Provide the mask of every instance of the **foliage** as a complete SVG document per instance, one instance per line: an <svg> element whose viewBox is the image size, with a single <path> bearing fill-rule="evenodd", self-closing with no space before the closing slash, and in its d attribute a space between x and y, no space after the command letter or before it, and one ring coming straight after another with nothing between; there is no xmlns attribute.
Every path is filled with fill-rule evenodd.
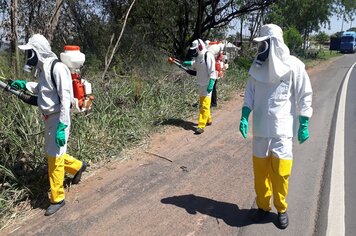
<svg viewBox="0 0 356 236"><path fill-rule="evenodd" d="M281 0L283 1L278 1L274 8L279 9L269 15L270 20L276 20L280 25L283 29L287 29L294 26L303 37L304 49L306 48L309 36L313 31L319 31L321 25L326 23L330 20L328 20L332 13L332 0L291 0Z"/></svg>
<svg viewBox="0 0 356 236"><path fill-rule="evenodd" d="M198 111L193 105L197 102L195 81L177 68L166 63L167 56L183 57L188 46L197 36L206 39L217 37L222 39L228 28L228 24L237 17L254 26L251 36L257 32L258 23L276 23L285 30L285 40L292 51L297 51L302 34L307 41L310 31L319 30L321 24L328 23L328 17L335 12L351 19L356 9L355 0L312 0L267 0L250 1L246 0L188 1L141 0L135 4L119 47L105 81L99 80L111 39L116 40L122 28L123 18L131 1L103 0L68 0L64 2L51 46L58 56L66 44L78 44L86 56L86 62L81 74L93 84L95 99L94 108L90 113L73 115L72 131L69 142L70 153L78 158L92 162L113 158L122 158L121 151L143 141L150 133L178 119L185 119ZM0 138L0 178L0 218L5 219L15 211L13 207L23 201L29 201L33 207L41 203L41 199L47 200L48 184L43 146L43 124L41 115L36 108L27 106L10 94L0 91L0 123L1 127ZM45 32L54 14L56 0L40 1L19 0L18 24L20 43L26 42L31 34ZM226 100L237 90L243 88L247 75L247 70L251 64L256 50L250 47L248 42L236 63L231 63L224 79L219 83L219 99ZM11 31L10 1L0 1L1 17L1 38L7 42L14 38ZM10 55L0 57L0 74L7 78L11 76ZM253 12L257 14L252 23L248 20ZM0 228L4 225L2 220Z"/></svg>
<svg viewBox="0 0 356 236"><path fill-rule="evenodd" d="M320 32L315 36L315 40L320 44L325 44L329 42L329 36L324 32Z"/></svg>
<svg viewBox="0 0 356 236"><path fill-rule="evenodd" d="M296 27L291 26L293 27L291 27L284 31L283 36L285 44L289 47L291 54L294 54L300 51L302 46L303 40L299 32L296 28Z"/></svg>
<svg viewBox="0 0 356 236"><path fill-rule="evenodd" d="M356 1L352 0L340 0L338 1L333 1L333 10L332 8L333 13L347 21L354 20L355 14L356 5Z"/></svg>
<svg viewBox="0 0 356 236"><path fill-rule="evenodd" d="M149 63L154 70L138 70L124 76L111 71L107 81L98 80L97 72L88 72L85 78L93 84L95 102L92 111L86 114L73 114L71 132L68 144L70 154L89 163L93 163L110 159L123 159L122 150L144 141L152 131L156 131L166 125L175 125L177 121L186 119L197 114L198 110L194 105L198 100L195 77L189 76L177 67L166 62L166 58L161 55L157 54L156 59L141 65L144 69ZM24 201L28 201L32 207L48 203L47 195L48 185L45 153L43 149L44 144L43 131L43 121L37 107L28 106L14 96L4 91L0 91L0 123L1 127L0 138L0 157L0 197L1 201L0 220L0 229L2 225L1 220L5 221L15 211L14 206ZM244 85L247 75L244 71L231 64L226 76L219 84L219 100L226 100Z"/></svg>

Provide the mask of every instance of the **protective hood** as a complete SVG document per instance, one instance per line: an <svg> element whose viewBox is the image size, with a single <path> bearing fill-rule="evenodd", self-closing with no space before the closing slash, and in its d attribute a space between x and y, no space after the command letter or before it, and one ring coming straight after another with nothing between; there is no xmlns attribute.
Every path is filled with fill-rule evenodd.
<svg viewBox="0 0 356 236"><path fill-rule="evenodd" d="M191 50L196 50L198 54L198 58L200 55L200 57L204 55L206 53L207 49L205 44L201 39L197 39L193 41L190 48L188 49Z"/></svg>
<svg viewBox="0 0 356 236"><path fill-rule="evenodd" d="M252 77L261 82L272 83L279 82L281 77L282 77L291 71L290 66L286 62L290 56L290 52L288 48L284 43L282 29L278 26L274 24L268 24L262 26L260 32L260 36L254 39L255 42L261 42L269 39L270 41L268 58L261 64L256 62L256 57L250 68L249 73Z"/></svg>
<svg viewBox="0 0 356 236"><path fill-rule="evenodd" d="M57 58L56 54L51 51L51 47L48 41L43 35L39 34L34 34L29 40L27 44L23 45L18 45L19 49L24 50L28 50L33 49L36 53L39 61L43 66L44 61L49 58Z"/></svg>

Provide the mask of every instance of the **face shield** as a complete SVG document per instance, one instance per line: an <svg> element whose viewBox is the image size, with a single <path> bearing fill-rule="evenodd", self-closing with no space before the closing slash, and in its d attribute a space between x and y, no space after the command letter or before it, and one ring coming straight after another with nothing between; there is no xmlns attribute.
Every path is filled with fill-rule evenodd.
<svg viewBox="0 0 356 236"><path fill-rule="evenodd" d="M197 57L198 56L198 52L196 47L195 49L189 49L186 57L191 60L193 57Z"/></svg>
<svg viewBox="0 0 356 236"><path fill-rule="evenodd" d="M25 51L26 55L26 62L24 66L24 71L29 72L31 72L32 68L37 66L38 62L38 58L36 52L32 49Z"/></svg>
<svg viewBox="0 0 356 236"><path fill-rule="evenodd" d="M205 53L206 49L205 43L200 39L197 39L193 41L189 49L188 54L189 52L192 57L198 57L199 55L203 55Z"/></svg>
<svg viewBox="0 0 356 236"><path fill-rule="evenodd" d="M258 50L256 60L256 66L259 67L261 66L264 61L268 58L270 49L270 39L267 39L258 43Z"/></svg>

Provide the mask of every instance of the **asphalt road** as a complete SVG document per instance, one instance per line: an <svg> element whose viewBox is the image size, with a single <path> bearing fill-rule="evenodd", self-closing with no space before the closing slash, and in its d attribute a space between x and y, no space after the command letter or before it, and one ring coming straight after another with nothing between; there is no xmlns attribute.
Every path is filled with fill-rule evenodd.
<svg viewBox="0 0 356 236"><path fill-rule="evenodd" d="M288 198L289 207L288 211L290 220L290 226L284 231L279 230L271 224L256 225L245 227L240 235L315 235L313 234L325 235L326 229L328 201L328 197L321 199L322 196L328 196L329 184L328 182L331 168L334 128L332 120L335 114L335 109L338 99L338 92L346 73L350 67L356 60L356 54L347 54L342 57L309 73L312 82L313 92L313 107L314 111L312 119L310 121L310 140L300 145L296 141L294 144L294 164L290 181L290 190Z"/></svg>
<svg viewBox="0 0 356 236"><path fill-rule="evenodd" d="M84 174L82 183L66 190L66 206L53 216L43 217L44 209L34 209L28 217L6 229L3 233L10 235L121 235L125 236L160 235L204 236L231 235L235 236L276 235L325 235L327 223L329 184L333 148L334 120L339 88L348 69L356 59L356 54L347 54L337 59L319 66L308 71L314 91L313 102L314 114L310 122L310 139L301 146L295 141L294 150L294 160L288 199L290 224L286 230L276 228L277 215L275 209L264 222L257 224L250 221L248 217L254 209L254 197L251 152L251 132L245 141L238 132L238 127L243 98L237 95L234 100L225 103L213 111L213 125L208 127L202 135L193 135L192 125L196 124L196 117L185 121L172 119L165 122L170 127L164 132L151 136L147 146L142 146L127 153L129 160L107 162L102 168L95 170L90 168ZM354 192L348 191L346 199L348 205L353 198ZM350 181L355 172L349 172L347 175Z"/></svg>
<svg viewBox="0 0 356 236"><path fill-rule="evenodd" d="M345 187L345 235L350 236L355 235L356 231L356 224L355 226L356 218L356 182L355 184L356 178L356 117L356 67L354 67L350 75L350 79L348 84L346 102L345 125Z"/></svg>

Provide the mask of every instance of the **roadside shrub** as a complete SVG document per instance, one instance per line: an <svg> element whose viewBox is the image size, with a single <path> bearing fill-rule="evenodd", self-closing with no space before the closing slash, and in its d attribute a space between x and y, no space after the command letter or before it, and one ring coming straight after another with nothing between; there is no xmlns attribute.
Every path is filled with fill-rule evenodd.
<svg viewBox="0 0 356 236"><path fill-rule="evenodd" d="M283 36L285 44L289 47L291 54L297 54L301 52L301 47L303 42L303 38L295 26L289 28L284 31Z"/></svg>
<svg viewBox="0 0 356 236"><path fill-rule="evenodd" d="M114 70L110 70L105 80L101 80L101 73L87 70L85 78L92 83L95 98L93 108L90 112L81 114L72 114L72 120L71 133L68 144L68 152L74 156L89 163L95 163L110 159L123 159L122 150L139 144L147 139L150 133L159 130L171 120L183 120L197 114L198 109L195 105L198 101L196 78L189 75L174 65L169 65L166 58L161 56L154 59L159 62L148 66L149 70L145 70L145 63L133 68L126 74L121 74ZM4 226L10 215L15 212L15 207L25 202L30 203L32 207L48 203L47 194L49 188L45 153L44 152L43 121L37 107L29 106L7 92L0 91L0 123L1 127L0 138L0 157L0 207L0 229ZM239 89L243 88L246 78L246 71L232 62L225 76L219 83L218 95L220 100L227 100Z"/></svg>

